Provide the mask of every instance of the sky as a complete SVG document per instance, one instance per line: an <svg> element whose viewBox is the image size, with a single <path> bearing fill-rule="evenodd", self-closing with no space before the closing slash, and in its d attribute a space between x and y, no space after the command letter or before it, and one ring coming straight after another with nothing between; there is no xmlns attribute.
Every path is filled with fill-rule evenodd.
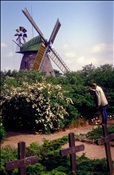
<svg viewBox="0 0 114 175"><path fill-rule="evenodd" d="M26 7L36 23L42 32L45 38L48 40L58 18L60 20L61 26L58 32L52 47L53 47L64 61L71 71L76 71L81 70L85 66L91 64L96 67L99 67L105 64L110 64L114 66L114 37L113 33L114 29L114 14L113 10L114 6L114 1L1 1L1 71L14 70L19 70L22 57L22 54L16 53L17 46L13 40L16 41L16 37L14 35L16 34L16 30L19 26L23 26L27 31L27 41L34 37L38 35L38 34L32 26L22 11ZM52 66L56 69L56 67Z"/></svg>

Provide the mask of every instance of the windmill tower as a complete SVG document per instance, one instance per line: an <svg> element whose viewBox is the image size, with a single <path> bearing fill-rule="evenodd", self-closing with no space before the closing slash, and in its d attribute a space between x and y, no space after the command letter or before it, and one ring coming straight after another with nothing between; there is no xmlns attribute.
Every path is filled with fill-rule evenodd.
<svg viewBox="0 0 114 175"><path fill-rule="evenodd" d="M38 33L39 35L28 42L27 42L20 47L20 52L17 53L23 53L24 55L22 59L22 60L21 64L20 69L34 70L42 72L45 72L47 76L50 75L54 76L54 71L51 64L51 59L63 73L70 71L66 64L65 63L59 55L55 50L55 49L51 47L54 41L59 29L61 25L58 19L57 21L50 37L48 41L44 38L43 34L36 24L26 8L23 10L22 11L27 18Z"/></svg>

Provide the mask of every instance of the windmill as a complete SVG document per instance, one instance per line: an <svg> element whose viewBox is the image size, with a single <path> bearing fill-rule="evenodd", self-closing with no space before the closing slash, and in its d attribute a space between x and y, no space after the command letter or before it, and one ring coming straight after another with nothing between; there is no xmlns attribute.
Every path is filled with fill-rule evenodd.
<svg viewBox="0 0 114 175"><path fill-rule="evenodd" d="M50 58L64 74L65 73L69 71L70 71L66 64L65 63L59 55L55 50L55 49L51 47L54 41L59 29L61 25L59 21L59 19L57 19L57 21L50 37L48 41L44 38L43 34L36 24L32 17L31 16L26 8L23 10L22 11L27 18L38 33L40 37L41 41L41 43L36 55L33 65L33 70L39 70L40 72L45 71L46 59L47 59L49 63Z"/></svg>
<svg viewBox="0 0 114 175"><path fill-rule="evenodd" d="M17 33L13 36L17 36L16 42L17 40L17 45L20 47L21 46L25 43L26 43L25 37L26 39L27 37L27 33L26 35L27 30L23 27L21 26L17 29L16 30Z"/></svg>

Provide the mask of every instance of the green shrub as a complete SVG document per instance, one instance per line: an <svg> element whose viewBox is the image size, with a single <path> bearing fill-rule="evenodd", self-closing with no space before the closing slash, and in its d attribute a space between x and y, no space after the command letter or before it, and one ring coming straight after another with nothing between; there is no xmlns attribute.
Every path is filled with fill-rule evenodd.
<svg viewBox="0 0 114 175"><path fill-rule="evenodd" d="M40 131L44 133L50 133L55 131L59 129L60 128L64 128L67 122L66 122L69 118L69 114L67 110L69 109L69 104L71 107L72 103L72 100L64 95L64 92L66 95L66 92L62 89L60 85L47 84L45 81L42 83L37 82L30 85L29 83L25 82L22 83L21 87L16 87L12 86L8 88L6 84L4 85L6 89L4 95L3 91L4 98L2 102L2 112L3 122L5 129L10 130L8 129L17 130L31 130Z"/></svg>
<svg viewBox="0 0 114 175"><path fill-rule="evenodd" d="M78 168L77 175L109 175L109 169L107 167L107 163L106 159L97 159L91 160L88 158L82 155L78 160L77 163Z"/></svg>
<svg viewBox="0 0 114 175"><path fill-rule="evenodd" d="M4 140L6 139L6 132L3 126L2 120L0 118L0 141L1 143L5 141Z"/></svg>
<svg viewBox="0 0 114 175"><path fill-rule="evenodd" d="M35 163L37 164L27 166L26 172L27 170L27 175L41 175L42 174L43 175L43 172L45 175L46 171L46 168L39 163Z"/></svg>
<svg viewBox="0 0 114 175"><path fill-rule="evenodd" d="M66 173L58 171L59 170L55 169L50 172L46 174L48 175L68 175Z"/></svg>
<svg viewBox="0 0 114 175"><path fill-rule="evenodd" d="M97 126L99 127L93 128L93 130L87 133L87 137L91 139L98 139L102 137L103 137L103 130L101 126ZM107 128L108 130L108 134L110 134L114 133L114 125L112 125Z"/></svg>
<svg viewBox="0 0 114 175"><path fill-rule="evenodd" d="M94 81L103 88L106 94L109 104L107 110L108 115L114 115L114 69L112 65L107 64L96 68L91 64L83 67L83 69L79 71L75 72L68 72L62 76L60 76L59 71L57 77L45 77L44 74L37 71L13 71L1 72L1 98L0 96L1 102L0 108L2 112L3 124L6 130L24 130L39 131L45 133L52 133L60 129L63 129L70 125L70 126L77 122L77 119L81 119L79 118L82 117L86 120L93 118L96 109L93 98L89 93L89 88L90 84Z"/></svg>
<svg viewBox="0 0 114 175"><path fill-rule="evenodd" d="M1 159L1 166L0 173L3 175L10 175L9 173L10 172L5 169L5 163L13 160L16 160L18 156L17 155L18 153L16 152L18 152L16 148L10 146L6 146L2 149L1 148L1 153L0 157L1 155L0 161ZM16 173L18 172L17 168L15 171L14 169L11 173L11 175L13 175L13 173L17 172Z"/></svg>
<svg viewBox="0 0 114 175"><path fill-rule="evenodd" d="M71 175L70 162L70 156L63 156L63 158L60 154L61 146L65 144L68 140L68 136L63 137L63 138L51 141L45 140L44 141L43 145L38 146L40 145L37 143L32 143L30 146L26 147L26 157L36 155L38 156L38 163L37 163L33 165L28 165L26 169L27 171L27 175L46 175L44 174L52 175L56 174L57 175ZM76 156L77 174L78 175L109 175L109 170L107 167L107 163L106 159L98 159L92 160L88 158L83 154L81 157ZM9 172L10 171L6 171L5 167L5 163L12 160L16 160L17 158L17 149L16 149L12 147L8 146L6 147L1 149L1 166L0 173L3 175L17 175L18 173L18 169L13 170Z"/></svg>

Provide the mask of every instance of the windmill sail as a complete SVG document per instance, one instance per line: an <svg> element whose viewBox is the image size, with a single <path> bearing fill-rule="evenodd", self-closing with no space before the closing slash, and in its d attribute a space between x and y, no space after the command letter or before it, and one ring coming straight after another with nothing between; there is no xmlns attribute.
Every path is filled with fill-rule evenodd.
<svg viewBox="0 0 114 175"><path fill-rule="evenodd" d="M22 11L28 19L38 33L44 41L45 43L46 41L46 40L43 36L43 34L39 28L36 24L35 22L26 8L23 10Z"/></svg>
<svg viewBox="0 0 114 175"><path fill-rule="evenodd" d="M67 66L63 60L55 50L56 49L52 49L51 47L51 51L48 55L48 57L52 59L53 61L59 68L63 73L65 73L71 70L67 67Z"/></svg>
<svg viewBox="0 0 114 175"><path fill-rule="evenodd" d="M38 33L41 37L43 39L44 43L47 43L46 39L43 37L43 34L39 28L36 24L35 22L26 8L23 10L22 11L28 19ZM40 66L41 68L40 64L42 61L44 54L42 51L43 54L41 54L42 56L42 58L38 52L39 52L38 50L36 58L34 63L33 70L39 70Z"/></svg>
<svg viewBox="0 0 114 175"><path fill-rule="evenodd" d="M59 21L59 19L58 19L53 30L49 40L50 43L51 41L52 45L54 41L59 29L61 25Z"/></svg>
<svg viewBox="0 0 114 175"><path fill-rule="evenodd" d="M44 53L46 49L46 47L43 42L42 42L40 47L37 53L34 63L33 70L38 70L40 66Z"/></svg>
<svg viewBox="0 0 114 175"><path fill-rule="evenodd" d="M61 25L58 19L57 21L54 28L50 37L49 42L46 43L47 46L44 54L42 58L41 63L39 69L41 72L43 69L43 67L45 63L45 58L46 54L50 51L51 45L54 41L58 31Z"/></svg>

